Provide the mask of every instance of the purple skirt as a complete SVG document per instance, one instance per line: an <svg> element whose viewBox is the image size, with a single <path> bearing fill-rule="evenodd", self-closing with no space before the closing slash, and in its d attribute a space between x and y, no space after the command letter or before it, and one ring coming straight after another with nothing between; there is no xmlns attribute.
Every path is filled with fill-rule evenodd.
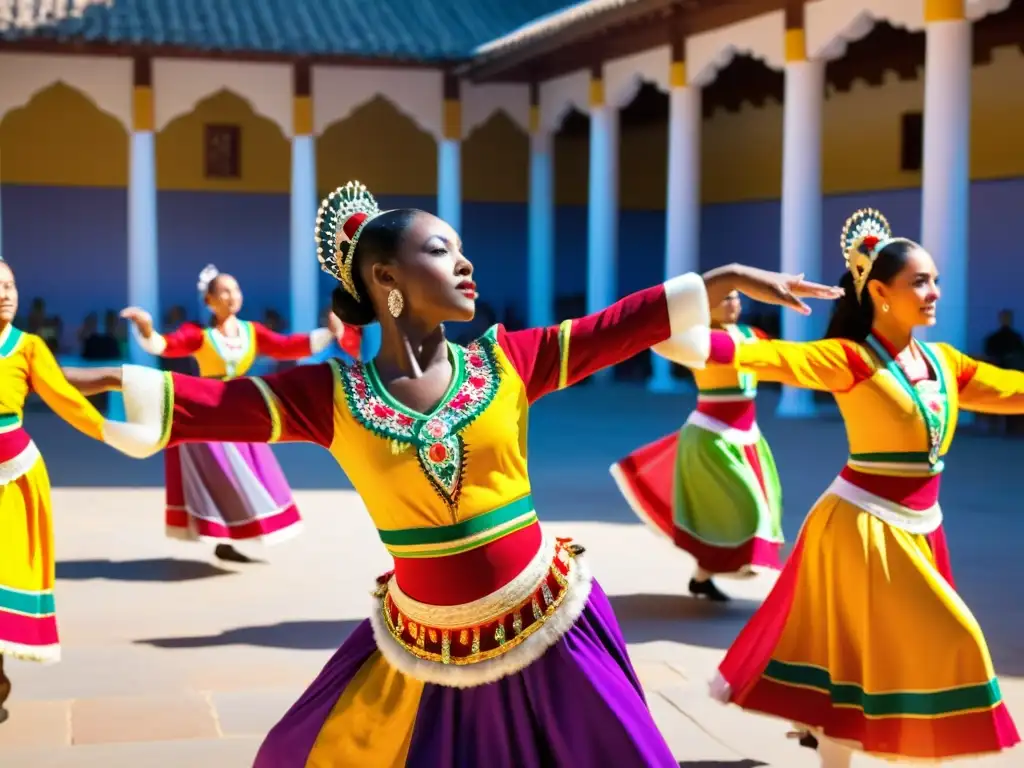
<svg viewBox="0 0 1024 768"><path fill-rule="evenodd" d="M667 768L678 766L652 718L607 597L595 580L586 606L576 622L557 643L527 667L497 681L470 688L455 688L419 682L390 667L377 649L369 621L363 622L339 649L307 691L270 732L257 755L254 768L319 768L350 766L406 766L410 768L444 768L596 765Z"/></svg>

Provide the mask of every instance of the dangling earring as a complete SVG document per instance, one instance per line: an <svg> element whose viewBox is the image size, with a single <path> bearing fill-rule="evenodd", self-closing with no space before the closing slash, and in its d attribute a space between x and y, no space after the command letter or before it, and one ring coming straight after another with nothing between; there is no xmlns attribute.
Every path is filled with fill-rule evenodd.
<svg viewBox="0 0 1024 768"><path fill-rule="evenodd" d="M881 309L883 313L885 313L889 312L890 308L888 303L883 303Z"/></svg>
<svg viewBox="0 0 1024 768"><path fill-rule="evenodd" d="M396 288L390 291L387 298L387 304L389 312L394 318L398 318L401 314L404 308L404 298L402 293Z"/></svg>

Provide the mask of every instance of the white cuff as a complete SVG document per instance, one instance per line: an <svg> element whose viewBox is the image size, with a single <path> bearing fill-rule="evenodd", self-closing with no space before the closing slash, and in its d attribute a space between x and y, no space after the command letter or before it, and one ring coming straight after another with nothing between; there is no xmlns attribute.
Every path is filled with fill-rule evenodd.
<svg viewBox="0 0 1024 768"><path fill-rule="evenodd" d="M158 356L162 354L166 348L167 344L165 338L160 334L154 330L148 338L143 337L133 322L131 327L134 337L142 349L149 354Z"/></svg>
<svg viewBox="0 0 1024 768"><path fill-rule="evenodd" d="M703 278L695 273L686 273L664 282L671 334L669 339L652 347L654 353L692 369L703 369L710 354L710 309Z"/></svg>
<svg viewBox="0 0 1024 768"><path fill-rule="evenodd" d="M316 329L309 334L310 347L312 355L316 355L336 342L334 334L329 328L322 327Z"/></svg>
<svg viewBox="0 0 1024 768"><path fill-rule="evenodd" d="M165 443L164 435L165 421L169 420L168 375L155 369L133 365L123 365L122 370L122 388L126 422L104 420L103 435L105 443L134 458L146 458L160 451Z"/></svg>

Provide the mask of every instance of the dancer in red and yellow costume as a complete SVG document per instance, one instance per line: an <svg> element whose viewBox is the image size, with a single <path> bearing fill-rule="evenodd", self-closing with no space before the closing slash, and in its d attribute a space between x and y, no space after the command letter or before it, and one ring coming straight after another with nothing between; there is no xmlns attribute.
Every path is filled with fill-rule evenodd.
<svg viewBox="0 0 1024 768"><path fill-rule="evenodd" d="M653 721L607 598L590 574L582 546L544 534L535 508L526 465L529 404L660 342L672 343L674 356L698 363L708 357L708 301L736 288L770 300L800 306L793 292L834 298L836 290L745 268L706 275L684 275L627 297L603 311L553 327L510 332L497 325L465 348L446 340L444 322L470 320L475 312L476 287L457 232L432 214L406 209L380 212L364 186L351 184L334 192L321 206L317 233L323 266L341 282L334 295L335 311L344 321L362 325L380 319L382 341L379 355L367 364L307 366L264 378L216 382L136 367L92 372L123 391L129 422L108 441L130 455L147 456L167 445L191 441L311 441L331 451L363 500L395 567L376 581L369 619L354 631L308 690L265 738L255 768L370 766L450 767L467 766L615 765L619 768L676 768L676 762Z"/></svg>
<svg viewBox="0 0 1024 768"><path fill-rule="evenodd" d="M698 566L688 586L691 594L715 601L729 600L712 579L713 575L745 577L764 569L777 570L781 567L779 555L783 541L781 487L772 453L756 422L755 400L757 389L756 377L733 366L712 364L692 372L698 389L697 407L680 431L643 446L609 469L628 503L640 519L659 534L664 535L695 558ZM737 323L741 313L740 294L733 292L711 310L712 326L730 335L737 344L765 337L763 331Z"/></svg>
<svg viewBox="0 0 1024 768"><path fill-rule="evenodd" d="M825 767L846 768L855 749L894 760L940 762L1001 751L1019 743L1018 732L1004 703L985 639L975 618L951 584L941 536L940 477L960 409L989 413L1024 414L1024 374L973 360L947 344L915 341L913 329L934 325L939 294L937 269L930 255L915 242L893 237L886 221L876 210L861 210L849 219L841 237L848 270L843 282L845 291L824 340L804 344L770 340L737 345L728 334L713 331L710 360L753 372L761 379L833 393L845 422L850 451L848 463L812 509L774 589L728 651L712 689L716 696L750 710L785 718L807 729L801 743L817 746Z"/></svg>
<svg viewBox="0 0 1024 768"><path fill-rule="evenodd" d="M215 554L219 559L245 563L249 558L235 549L230 542L255 541L270 544L291 537L301 530L301 518L284 474L268 445L239 442L226 444L195 444L171 447L165 452L166 498L165 522L167 535L172 538L216 542ZM169 358L192 357L197 361L201 377L229 379L244 375L261 355L276 360L295 360L315 355L336 342L357 360L362 331L344 325L332 313L328 318L331 327L315 329L312 333L277 334L259 323L238 319L243 297L236 278L209 265L200 274L198 289L212 317L208 328L189 322L166 336L155 331L150 313L136 307L126 308L121 314L133 323L134 336L147 353Z"/></svg>
<svg viewBox="0 0 1024 768"><path fill-rule="evenodd" d="M59 661L60 651L54 599L54 538L49 478L42 457L23 426L25 400L34 391L58 416L84 434L102 442L104 418L65 378L47 344L40 337L21 331L13 325L19 302L14 274L6 262L0 259L0 720L7 718L2 706L12 689L4 670L4 656L44 662Z"/></svg>

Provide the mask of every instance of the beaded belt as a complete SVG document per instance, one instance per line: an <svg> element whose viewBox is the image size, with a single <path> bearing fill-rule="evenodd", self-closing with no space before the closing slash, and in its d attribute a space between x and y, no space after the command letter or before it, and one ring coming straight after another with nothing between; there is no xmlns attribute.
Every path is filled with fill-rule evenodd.
<svg viewBox="0 0 1024 768"><path fill-rule="evenodd" d="M378 578L372 622L379 648L392 665L420 680L449 686L464 687L490 682L524 667L537 658L569 629L582 611L589 596L590 576L579 557L584 549L566 539L545 539L534 558L515 578L502 588L478 600L455 606L435 606L415 601L401 590L392 572Z"/></svg>

